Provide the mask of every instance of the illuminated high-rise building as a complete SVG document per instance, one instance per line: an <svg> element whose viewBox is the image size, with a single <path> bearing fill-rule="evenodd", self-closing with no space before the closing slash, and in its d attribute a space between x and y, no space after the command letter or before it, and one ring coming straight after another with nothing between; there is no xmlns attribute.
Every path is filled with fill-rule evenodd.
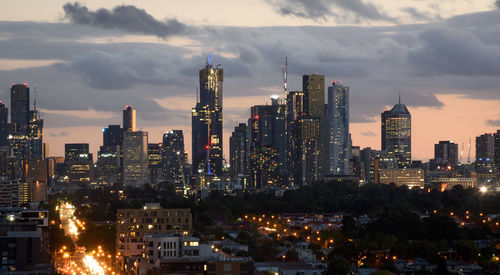
<svg viewBox="0 0 500 275"><path fill-rule="evenodd" d="M141 186L149 182L149 170L148 147L148 133L143 131L130 131L124 132L123 141L123 183L127 186Z"/></svg>
<svg viewBox="0 0 500 275"><path fill-rule="evenodd" d="M320 175L320 118L309 116L303 116L297 120L298 132L298 156L295 157L296 176L298 179L297 183L300 185L304 185L311 184L314 180L318 180Z"/></svg>
<svg viewBox="0 0 500 275"><path fill-rule="evenodd" d="M8 146L8 140L7 140L9 128L8 123L8 108L4 105L2 101L0 101L0 146Z"/></svg>
<svg viewBox="0 0 500 275"><path fill-rule="evenodd" d="M123 109L123 130L124 132L131 131L136 131L136 112L132 107L132 106L127 105L125 109L124 111Z"/></svg>
<svg viewBox="0 0 500 275"><path fill-rule="evenodd" d="M158 181L162 173L161 164L162 159L161 152L161 144L159 143L149 143L148 146L148 155L149 169L150 183L155 185Z"/></svg>
<svg viewBox="0 0 500 275"><path fill-rule="evenodd" d="M29 106L30 98L30 90L27 84L25 83L23 84L16 84L12 85L11 90L11 117L12 133L27 134L28 128L30 117L30 110Z"/></svg>
<svg viewBox="0 0 500 275"><path fill-rule="evenodd" d="M184 186L186 182L184 175L184 171L186 160L185 156L183 130L173 130L167 132L163 135L162 150L161 149L162 161L162 177L166 182Z"/></svg>
<svg viewBox="0 0 500 275"><path fill-rule="evenodd" d="M435 145L435 150L434 157L436 164L441 165L446 165L457 166L459 161L458 158L458 144L454 143L454 141L439 141L439 143Z"/></svg>
<svg viewBox="0 0 500 275"><path fill-rule="evenodd" d="M301 135L299 125L299 119L305 115L304 102L305 94L301 91L292 91L288 93L286 101L287 117L286 121L287 133L287 176L288 184L292 186L297 186L302 184L301 169L301 139L300 141Z"/></svg>
<svg viewBox="0 0 500 275"><path fill-rule="evenodd" d="M327 174L326 159L326 147L328 134L327 131L327 125L325 115L326 112L325 107L325 76L317 74L312 74L310 75L303 75L303 90L305 94L304 105L305 112L312 117L319 118L320 128L319 153L320 161L319 160L320 171L320 175Z"/></svg>
<svg viewBox="0 0 500 275"><path fill-rule="evenodd" d="M245 123L241 123L235 127L230 138L230 161L231 175L234 179L239 175L246 175L248 170L249 152L249 134L247 125Z"/></svg>
<svg viewBox="0 0 500 275"><path fill-rule="evenodd" d="M476 152L475 171L476 169L478 183L481 184L487 183L493 181L497 179L497 167L495 163L495 134L487 133L480 136L476 137Z"/></svg>
<svg viewBox="0 0 500 275"><path fill-rule="evenodd" d="M119 125L108 125L108 127L102 129L103 133L103 144L100 148L96 165L96 171L95 175L98 182L108 184L121 182L122 161L123 137L123 128Z"/></svg>
<svg viewBox="0 0 500 275"><path fill-rule="evenodd" d="M332 175L350 175L350 161L351 145L349 131L349 87L338 84L334 82L331 87L328 87L327 123L328 125L327 162L327 174Z"/></svg>
<svg viewBox="0 0 500 275"><path fill-rule="evenodd" d="M29 159L34 158L40 160L44 160L43 137L43 119L40 119L37 110L31 110L30 113L30 118L28 126L28 134L27 132L28 140L28 146L27 150L29 151Z"/></svg>
<svg viewBox="0 0 500 275"><path fill-rule="evenodd" d="M196 106L192 111L192 146L193 168L193 173L204 173L212 175L222 175L223 161L223 94L222 90L223 78L223 69L218 66L214 66L210 64L210 58L205 66L199 73L200 90L199 101Z"/></svg>
<svg viewBox="0 0 500 275"><path fill-rule="evenodd" d="M381 115L381 128L382 150L386 151L389 157L394 155L398 160L398 168L409 168L411 164L411 115L406 106L399 101L390 111L384 111Z"/></svg>
<svg viewBox="0 0 500 275"><path fill-rule="evenodd" d="M93 158L91 153L89 153L89 143L73 143L71 144L65 144L65 159L64 161L66 169L67 176L69 177L69 182L75 184L86 184L90 183L91 179L93 163Z"/></svg>

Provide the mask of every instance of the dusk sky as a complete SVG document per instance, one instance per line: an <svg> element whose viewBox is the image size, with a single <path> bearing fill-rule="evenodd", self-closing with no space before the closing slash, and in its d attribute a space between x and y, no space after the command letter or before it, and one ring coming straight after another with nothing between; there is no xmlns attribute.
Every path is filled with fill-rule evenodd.
<svg viewBox="0 0 500 275"><path fill-rule="evenodd" d="M221 64L224 69L224 156L229 158L228 140L235 125L248 120L251 105L269 103L269 95L282 93L281 66L288 55L290 90L301 90L302 74L318 73L326 75L327 83L337 80L350 87L351 129L353 145L380 149L380 113L397 102L399 90L412 115L412 159L428 159L433 157L434 144L441 140L453 140L461 146L465 143L465 162L468 154L467 144L471 138L473 158L475 136L500 129L500 1L466 0L414 0L404 1L370 0L231 0L83 1L78 3L55 0L2 0L0 15L0 99L10 107L10 86L14 83L29 83L30 87L37 86L38 104L44 123L44 139L50 146L50 156L64 156L64 143L89 142L94 155L102 143L102 129L109 124L121 124L124 105L132 105L137 111L137 127L149 132L149 143L160 142L163 133L173 129L183 129L187 153L191 154L191 108L195 106L195 95L199 72L213 48L215 64Z"/></svg>

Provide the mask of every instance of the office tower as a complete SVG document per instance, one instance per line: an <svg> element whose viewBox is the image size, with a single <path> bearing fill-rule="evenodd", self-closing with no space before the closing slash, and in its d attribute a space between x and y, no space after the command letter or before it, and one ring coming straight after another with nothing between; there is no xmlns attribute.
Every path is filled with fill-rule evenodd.
<svg viewBox="0 0 500 275"><path fill-rule="evenodd" d="M115 184L121 182L120 156L118 152L100 150L98 153L98 158L96 163L96 167L95 176L97 182L103 184Z"/></svg>
<svg viewBox="0 0 500 275"><path fill-rule="evenodd" d="M199 72L200 90L199 100L192 112L192 139L193 173L205 173L211 175L222 175L223 161L223 115L222 111L223 107L223 95L222 91L223 75L223 69L216 66L210 65L210 58L204 68Z"/></svg>
<svg viewBox="0 0 500 275"><path fill-rule="evenodd" d="M493 181L497 178L497 167L495 163L495 134L487 133L480 136L476 137L476 152L475 171L476 169L478 183L481 184L487 183Z"/></svg>
<svg viewBox="0 0 500 275"><path fill-rule="evenodd" d="M275 186L282 182L280 176L278 167L279 159L279 154L276 148L272 147L264 146L256 147L251 153L249 157L249 169L248 173L251 187L257 189L268 186Z"/></svg>
<svg viewBox="0 0 500 275"><path fill-rule="evenodd" d="M44 159L43 140L43 119L40 119L37 110L31 110L30 113L30 118L28 126L28 146L27 150L29 150L29 158L34 158L40 160Z"/></svg>
<svg viewBox="0 0 500 275"><path fill-rule="evenodd" d="M12 85L11 90L11 115L12 133L26 134L28 127L30 115L29 103L30 101L30 94L28 85L25 83L23 84L16 84Z"/></svg>
<svg viewBox="0 0 500 275"><path fill-rule="evenodd" d="M186 183L184 175L184 171L186 160L184 146L184 141L183 134L182 130L174 130L166 132L163 136L163 140L161 153L162 157L162 177L166 182L184 186Z"/></svg>
<svg viewBox="0 0 500 275"><path fill-rule="evenodd" d="M89 144L87 143L72 143L70 144L65 144L65 162L69 161L78 160L83 157L84 158L88 158L89 156Z"/></svg>
<svg viewBox="0 0 500 275"><path fill-rule="evenodd" d="M233 132L230 138L230 158L231 175L234 179L239 175L246 175L248 170L249 144L248 134L247 127L245 123L241 123L235 127Z"/></svg>
<svg viewBox="0 0 500 275"><path fill-rule="evenodd" d="M161 164L162 157L161 154L161 145L158 143L149 143L148 146L148 163L150 179L150 183L152 184L156 184L162 173Z"/></svg>
<svg viewBox="0 0 500 275"><path fill-rule="evenodd" d="M327 123L328 125L327 164L328 165L327 174L332 175L347 175L351 172L349 166L350 160L350 153L351 149L349 129L349 87L338 84L334 82L331 87L328 87Z"/></svg>
<svg viewBox="0 0 500 275"><path fill-rule="evenodd" d="M109 152L117 152L119 151L118 146L122 147L123 137L123 133L124 129L121 128L120 125L108 125L108 128L103 128L103 146L102 150ZM131 110L134 112L134 117L135 115L135 110ZM124 110L124 113L128 111Z"/></svg>
<svg viewBox="0 0 500 275"><path fill-rule="evenodd" d="M289 186L296 186L300 185L301 180L299 163L300 149L300 143L299 139L300 135L299 130L298 119L304 115L304 93L301 91L292 91L288 93L286 101L287 116L286 120L287 134L287 170L288 174L287 178Z"/></svg>
<svg viewBox="0 0 500 275"><path fill-rule="evenodd" d="M92 174L93 160L92 154L89 153L89 143L74 143L72 144L65 144L65 161L66 173L69 178L69 182L73 184L86 184L90 183L91 178Z"/></svg>
<svg viewBox="0 0 500 275"><path fill-rule="evenodd" d="M389 156L395 156L398 160L398 166L401 168L405 168L410 167L411 163L411 116L406 106L399 101L399 103L394 106L390 111L384 111L381 115L381 128L382 150L386 150Z"/></svg>
<svg viewBox="0 0 500 275"><path fill-rule="evenodd" d="M380 183L380 169L394 169L398 167L397 163L397 159L393 156L389 157L386 151L374 150L368 147L360 151L363 172L364 176L364 183Z"/></svg>
<svg viewBox="0 0 500 275"><path fill-rule="evenodd" d="M123 128L119 125L108 125L108 127L102 129L103 133L103 144L98 152L98 158L96 164L96 171L95 175L97 182L105 184L111 184L121 182L122 161L123 137Z"/></svg>
<svg viewBox="0 0 500 275"><path fill-rule="evenodd" d="M9 128L8 123L8 109L0 100L0 146L8 146L8 140L7 140Z"/></svg>
<svg viewBox="0 0 500 275"><path fill-rule="evenodd" d="M136 111L131 107L133 106L126 105L126 109L124 110L123 111L123 130L124 132L131 131L136 131Z"/></svg>
<svg viewBox="0 0 500 275"><path fill-rule="evenodd" d="M298 156L295 156L296 177L298 178L297 185L304 185L311 184L314 180L318 180L320 175L320 124L320 120L318 117L304 116L297 119L298 133Z"/></svg>
<svg viewBox="0 0 500 275"><path fill-rule="evenodd" d="M320 161L319 163L320 167L320 175L327 174L326 155L326 148L328 133L327 129L327 125L325 115L325 79L324 75L313 74L311 75L303 75L303 90L305 95L304 104L305 113L313 117L319 118L320 126L320 139L319 143Z"/></svg>
<svg viewBox="0 0 500 275"><path fill-rule="evenodd" d="M149 171L148 148L148 133L143 131L130 131L124 132L123 141L123 181L124 185L141 186L149 182L148 169Z"/></svg>
<svg viewBox="0 0 500 275"><path fill-rule="evenodd" d="M434 157L436 164L439 165L448 166L446 165L457 166L458 164L458 144L454 143L454 141L439 141L439 143L435 144Z"/></svg>
<svg viewBox="0 0 500 275"><path fill-rule="evenodd" d="M497 130L496 134L495 132L494 135L494 151L495 151L494 155L496 172L497 172L497 179L500 179L500 130Z"/></svg>

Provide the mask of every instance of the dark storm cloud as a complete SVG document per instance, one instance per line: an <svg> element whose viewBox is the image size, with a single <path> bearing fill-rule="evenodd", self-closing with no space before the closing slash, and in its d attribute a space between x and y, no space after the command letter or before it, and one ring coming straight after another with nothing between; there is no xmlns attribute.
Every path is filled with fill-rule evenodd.
<svg viewBox="0 0 500 275"><path fill-rule="evenodd" d="M334 8L339 8L352 13L356 17L356 21L373 20L394 21L394 19L380 12L376 6L370 3L366 3L361 0L274 0L267 3L269 3L280 14L286 16L294 16L318 21L319 20L323 20L325 21L330 17L336 20L345 20L346 18L344 12L335 10L333 11Z"/></svg>
<svg viewBox="0 0 500 275"><path fill-rule="evenodd" d="M117 29L133 33L149 34L164 38L168 36L183 34L191 30L190 28L176 19L169 19L165 21L158 21L144 10L131 5L126 5L118 6L110 10L101 8L95 11L90 11L87 7L77 3L68 3L63 6L65 17L75 24L83 25L87 25L99 28L110 29Z"/></svg>
<svg viewBox="0 0 500 275"><path fill-rule="evenodd" d="M500 45L486 45L469 31L454 29L444 27L428 29L422 32L419 37L423 45L415 50L409 53L408 63L414 66L415 72L419 75L429 76L436 75L482 76L500 76Z"/></svg>
<svg viewBox="0 0 500 275"><path fill-rule="evenodd" d="M160 64L153 58L149 58L142 53L134 50L117 53L111 53L100 51L93 51L72 61L68 64L61 64L57 66L62 70L72 70L79 74L90 87L98 89L126 89L139 84L148 83L158 85L163 85L168 83L168 78L165 74L164 65Z"/></svg>
<svg viewBox="0 0 500 275"><path fill-rule="evenodd" d="M326 75L326 81L341 80L351 88L351 119L353 123L372 122L378 119L383 109L397 103L397 91L402 90L403 101L411 108L423 106L440 108L443 104L436 95L443 94L461 94L472 98L499 99L498 77L492 76L497 67L495 58L500 54L499 10L451 18L438 23L381 27L212 27L211 31L186 35L193 42L188 45L175 46L167 40L154 43L83 42L87 38L113 36L118 38L125 33L72 24L18 23L0 22L0 59L51 59L60 60L59 64L34 68L0 71L0 83L27 82L39 85L40 107L51 110L90 110L116 112L119 124L120 112L124 105L131 104L138 110L138 119L144 119L143 124L173 123L184 120L188 126L190 113L164 109L153 100L182 95L192 95L194 100L195 88L198 84L198 72L204 65L212 47L216 53L212 64L221 64L224 69L224 97L266 96L277 91L260 87L282 87L281 63L289 56L289 86L291 90L301 90L302 74L318 73ZM241 112L233 109L225 109L226 129L232 129L240 119L248 117L249 110L243 107ZM48 127L61 121L71 127L72 119L59 114L47 114L51 119L46 120ZM106 126L109 119L81 118L78 123ZM0 90L0 99L8 99L8 84ZM53 31L51 27L62 30L61 35ZM72 29L83 36L72 34Z"/></svg>

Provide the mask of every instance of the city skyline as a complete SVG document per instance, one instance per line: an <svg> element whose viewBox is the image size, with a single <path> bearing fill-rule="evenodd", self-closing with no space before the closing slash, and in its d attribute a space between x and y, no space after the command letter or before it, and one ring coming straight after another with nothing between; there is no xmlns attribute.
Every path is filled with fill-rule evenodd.
<svg viewBox="0 0 500 275"><path fill-rule="evenodd" d="M290 57L289 90L299 90L302 74L325 74L325 81L341 80L351 88L351 129L353 145L364 147L380 148L379 113L396 103L398 90L402 90L402 97L413 116L413 159L430 159L433 154L433 145L440 140L453 140L460 146L472 139L472 161L474 154L474 138L486 132L495 132L500 116L495 107L498 103L496 65L488 63L485 54L496 56L497 42L487 36L493 31L488 28L479 33L470 29L496 24L500 12L494 9L494 1L474 5L474 10L467 14L460 1L455 11L440 18L415 20L409 24L367 19L358 24L339 24L297 16L287 16L277 13L273 7L259 4L268 12L274 12L286 22L292 21L300 25L312 25L316 27L289 26L261 28L247 22L241 26L230 20L212 29L196 29L193 33L155 34L143 30L115 29L101 25L85 26L74 20L74 7L54 2L54 13L62 15L55 19L33 17L33 22L18 16L15 22L1 21L0 29L7 39L0 43L4 55L0 57L2 73L0 81L7 83L1 90L0 99L8 104L8 89L11 82L28 83L32 86L38 86L39 110L44 121L45 140L49 143L51 155L63 155L63 143L88 142L94 155L101 143L100 130L110 124L119 124L121 108L128 104L137 109L138 128L148 131L151 142L160 142L164 132L176 129L184 130L186 151L191 152L190 110L195 100L196 73L206 60L211 48L215 50L214 63L221 63L226 70L224 107L224 157L229 160L229 137L232 130L240 122L245 122L251 106L265 104L270 94L281 94L281 76L279 68L285 56ZM443 36L443 41L462 45L453 56L445 56L456 65L449 66L433 55L423 58L426 50L442 51L442 44L431 44L436 35ZM162 18L149 3L136 7L157 22L163 23ZM180 15L179 20L188 27L214 25L209 21L205 23L193 22ZM301 46L302 51L291 51L299 45L297 38L304 36L314 41ZM90 1L80 6L88 6L87 14L91 14L100 7L97 3ZM255 37L255 42L248 43L247 38L237 32L250 31ZM391 9L375 1L374 5L389 14ZM122 66L125 70L109 75L114 65ZM26 41L18 50L11 50L15 41ZM383 69L375 72L373 65L384 61ZM152 69L143 75L139 69L150 64ZM94 66L98 67L101 77L88 69ZM275 40L264 38L281 30ZM458 32L464 24L470 27L462 34ZM289 46L275 43L287 38ZM75 46L81 53L74 52L67 46ZM458 64L473 64L470 70ZM463 44L460 39L465 36L469 42ZM111 13L115 5L105 6ZM30 27L41 33L29 32ZM234 35L234 43L227 39ZM61 51L49 50L53 46ZM53 44L62 39L65 43ZM16 7L7 5L6 10Z"/></svg>

